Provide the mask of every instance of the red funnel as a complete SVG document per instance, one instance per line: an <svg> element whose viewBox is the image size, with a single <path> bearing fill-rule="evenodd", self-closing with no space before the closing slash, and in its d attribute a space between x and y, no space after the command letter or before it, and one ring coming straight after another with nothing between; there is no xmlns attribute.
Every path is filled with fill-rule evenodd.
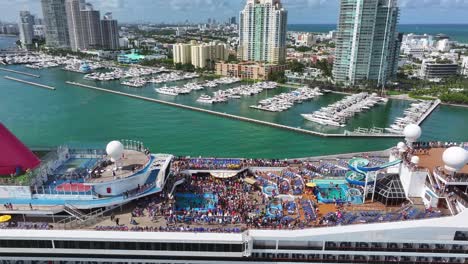
<svg viewBox="0 0 468 264"><path fill-rule="evenodd" d="M28 169L33 169L37 167L40 163L39 158L33 153L13 134L0 122L0 175L9 175L16 172L18 167L19 168L24 171Z"/></svg>

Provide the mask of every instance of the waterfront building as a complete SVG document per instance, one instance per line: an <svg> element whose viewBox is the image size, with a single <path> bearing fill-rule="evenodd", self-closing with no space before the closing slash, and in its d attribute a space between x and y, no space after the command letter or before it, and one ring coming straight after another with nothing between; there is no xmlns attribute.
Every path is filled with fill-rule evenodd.
<svg viewBox="0 0 468 264"><path fill-rule="evenodd" d="M207 45L197 45L191 46L191 64L196 68L205 68L209 65L211 58L210 53L211 55L211 47Z"/></svg>
<svg viewBox="0 0 468 264"><path fill-rule="evenodd" d="M419 35L411 33L410 34L406 34L403 36L402 43L402 49L417 47L419 47L425 49L430 49L433 45L434 44L433 37L434 36L426 34L422 35Z"/></svg>
<svg viewBox="0 0 468 264"><path fill-rule="evenodd" d="M399 10L396 0L341 0L336 43L336 57L333 70L333 75L336 82L340 82L346 84L355 84L361 81L374 81L379 85L384 85L396 74L401 40L401 35L398 35L396 31L399 15Z"/></svg>
<svg viewBox="0 0 468 264"><path fill-rule="evenodd" d="M88 34L86 30L84 20L81 13L84 8L85 2L84 0L65 0L65 7L68 26L68 30L70 43L70 48L74 51L84 50L88 48L88 44L89 42L88 38Z"/></svg>
<svg viewBox="0 0 468 264"><path fill-rule="evenodd" d="M420 74L423 79L430 79L428 80L435 79L439 79L457 75L459 70L459 66L457 63L445 61L441 62L439 62L436 60L427 59L422 62L421 68L421 72Z"/></svg>
<svg viewBox="0 0 468 264"><path fill-rule="evenodd" d="M215 67L216 69L216 74L221 76L234 77L243 79L258 80L268 80L272 73L284 71L288 68L286 65L269 64L249 62L232 63L224 62L217 62Z"/></svg>
<svg viewBox="0 0 468 264"><path fill-rule="evenodd" d="M117 56L117 60L119 63L126 64L136 64L140 62L142 60L146 58L146 57L135 52L137 51L133 50L132 51L130 54L121 54Z"/></svg>
<svg viewBox="0 0 468 264"><path fill-rule="evenodd" d="M119 49L119 35L118 24L117 20L113 19L112 17L112 13L106 13L101 21L102 39L102 46L104 49L108 49L112 50Z"/></svg>
<svg viewBox="0 0 468 264"><path fill-rule="evenodd" d="M66 12L65 7L65 0L41 0L42 11L46 28L46 42L47 46L51 47L60 48L68 48L70 45Z"/></svg>
<svg viewBox="0 0 468 264"><path fill-rule="evenodd" d="M436 45L436 49L441 52L447 52L451 49L452 43L449 39L444 38L444 39L439 40Z"/></svg>
<svg viewBox="0 0 468 264"><path fill-rule="evenodd" d="M247 0L245 7L240 13L239 30L239 37L240 41L238 49L238 59L245 61L249 61L262 62L272 64L280 64L285 62L286 54L286 36L287 12L283 7L280 0Z"/></svg>
<svg viewBox="0 0 468 264"><path fill-rule="evenodd" d="M20 11L20 15L19 13L20 18L19 22L20 38L21 43L23 47L25 49L28 45L32 45L32 40L34 36L34 28L33 30L34 22L34 16L29 13L31 12L27 11Z"/></svg>
<svg viewBox="0 0 468 264"><path fill-rule="evenodd" d="M221 60L227 60L228 56L228 52L224 45L214 42L212 43L195 45L191 46L191 61L192 65L196 68L210 68L210 69L214 68L215 62Z"/></svg>
<svg viewBox="0 0 468 264"><path fill-rule="evenodd" d="M81 15L83 29L86 35L87 47L96 49L97 48L101 48L102 44L102 35L101 26L100 13L98 10L94 10L92 4L86 3L81 11Z"/></svg>
<svg viewBox="0 0 468 264"><path fill-rule="evenodd" d="M192 54L191 56L192 48L192 44L186 44L181 43L177 44L173 44L173 56L174 64L179 64L177 63L183 64L187 64L191 63L192 59Z"/></svg>
<svg viewBox="0 0 468 264"><path fill-rule="evenodd" d="M323 76L323 72L319 69L316 68L306 67L302 73L297 72L293 72L290 70L286 70L285 72L285 76L287 80L287 83L296 84L306 84L311 81L317 80Z"/></svg>

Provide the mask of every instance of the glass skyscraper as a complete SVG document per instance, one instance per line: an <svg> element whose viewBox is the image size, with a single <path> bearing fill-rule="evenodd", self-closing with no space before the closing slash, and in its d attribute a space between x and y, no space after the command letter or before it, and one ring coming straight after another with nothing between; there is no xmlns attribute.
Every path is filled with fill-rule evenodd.
<svg viewBox="0 0 468 264"><path fill-rule="evenodd" d="M32 44L32 43L34 32L33 25L34 27L34 16L29 13L31 12L27 11L20 11L19 29L20 33L20 39L21 43L24 48Z"/></svg>
<svg viewBox="0 0 468 264"><path fill-rule="evenodd" d="M119 48L119 39L118 22L112 18L112 13L106 13L103 20L101 20L102 40L102 44L104 49L109 49L113 50Z"/></svg>
<svg viewBox="0 0 468 264"><path fill-rule="evenodd" d="M69 48L69 40L67 19L66 15L65 6L65 0L41 0L42 9L43 13L46 30L46 42L47 46L59 48Z"/></svg>
<svg viewBox="0 0 468 264"><path fill-rule="evenodd" d="M245 8L240 12L239 31L240 42L238 52L239 59L246 61L253 61L277 64L285 62L286 52L286 36L287 12L282 6L280 0L248 0Z"/></svg>
<svg viewBox="0 0 468 264"><path fill-rule="evenodd" d="M368 81L375 82L376 85L383 85L396 74L401 40L401 36L396 32L399 16L399 9L396 0L341 0L336 46L336 56L334 64L333 74L335 81L347 84L358 84Z"/></svg>

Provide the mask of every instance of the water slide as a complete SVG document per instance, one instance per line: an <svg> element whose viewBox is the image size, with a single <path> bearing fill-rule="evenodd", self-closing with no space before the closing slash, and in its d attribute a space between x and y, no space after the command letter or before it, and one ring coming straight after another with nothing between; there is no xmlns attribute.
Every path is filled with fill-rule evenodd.
<svg viewBox="0 0 468 264"><path fill-rule="evenodd" d="M356 158L350 160L348 164L350 171L346 173L346 178L347 182L353 185L361 186L365 186L366 176L368 172L373 172L383 170L390 167L400 164L403 160L397 160L383 164L379 166L373 167L366 167L370 164L369 160L362 158ZM374 184L375 178L370 178L367 183L371 185Z"/></svg>

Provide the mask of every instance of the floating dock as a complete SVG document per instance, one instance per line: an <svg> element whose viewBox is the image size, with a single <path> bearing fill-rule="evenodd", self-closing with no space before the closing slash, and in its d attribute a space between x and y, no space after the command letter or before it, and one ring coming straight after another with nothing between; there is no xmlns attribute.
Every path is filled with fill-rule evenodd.
<svg viewBox="0 0 468 264"><path fill-rule="evenodd" d="M325 137L345 137L368 138L400 138L402 135L388 134L375 134L371 135L361 134L352 134L348 133L338 134L330 134L313 131L300 128L297 128L279 124L255 119L240 116L224 113L214 111L206 109L194 107L186 105L174 103L147 97L116 91L106 89L88 85L74 82L66 81L67 84L75 86L104 92L128 97L142 100L171 106L194 111L205 113L237 120L268 126L310 135Z"/></svg>
<svg viewBox="0 0 468 264"><path fill-rule="evenodd" d="M48 89L51 90L56 90L56 88L54 87L49 86L37 83L27 81L15 78L8 76L4 76L4 78L10 80L19 82L35 86L42 88Z"/></svg>
<svg viewBox="0 0 468 264"><path fill-rule="evenodd" d="M18 71L4 68L5 67L0 67L0 70L3 71L19 74L28 76L38 78L40 78L40 75L30 74L30 73Z"/></svg>

